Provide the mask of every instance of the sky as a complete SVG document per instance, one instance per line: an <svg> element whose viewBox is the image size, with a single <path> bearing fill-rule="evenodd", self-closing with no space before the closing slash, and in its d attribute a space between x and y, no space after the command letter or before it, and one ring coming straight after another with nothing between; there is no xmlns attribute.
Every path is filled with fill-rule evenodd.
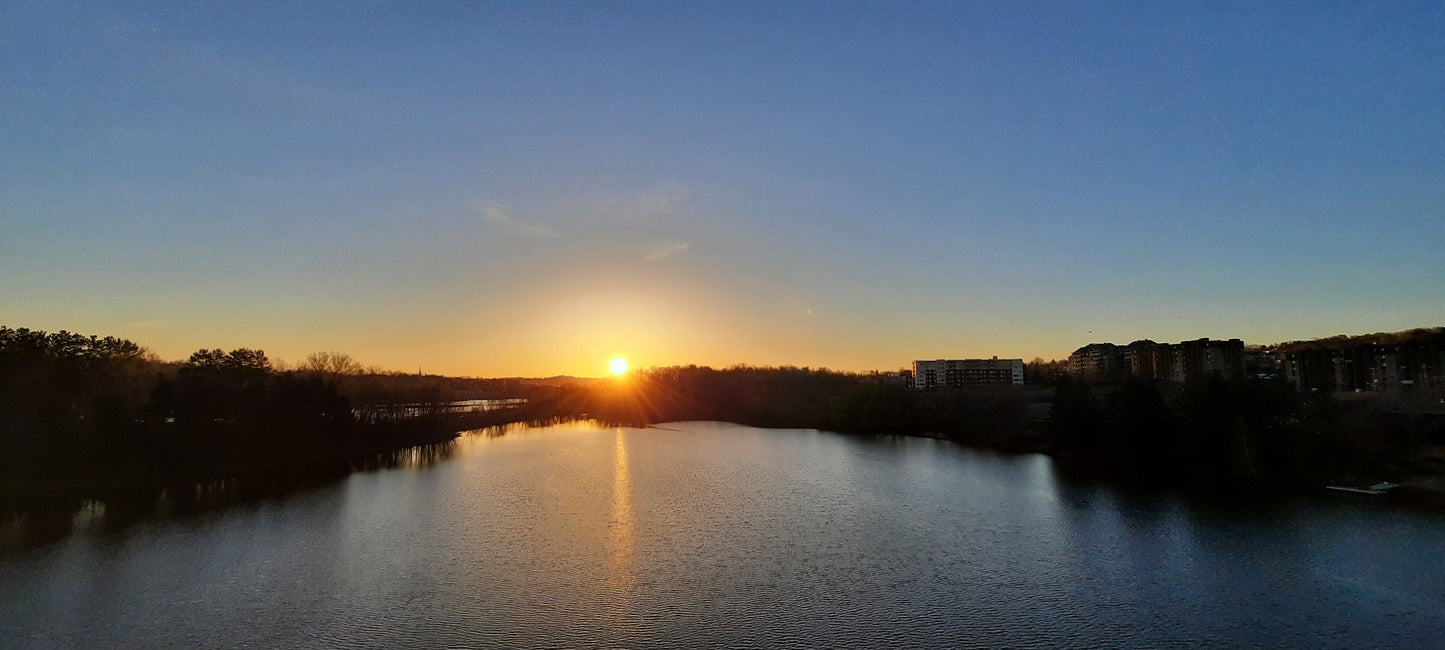
<svg viewBox="0 0 1445 650"><path fill-rule="evenodd" d="M127 337L172 360L202 348L258 347L283 363L333 349L380 368L474 376L602 376L616 355L633 365L790 365L885 372L937 357L1061 358L1088 342L1240 337L1250 344L1445 325L1445 6L1437 2L1240 3L976 2L71 3L0 2L0 325Z"/></svg>

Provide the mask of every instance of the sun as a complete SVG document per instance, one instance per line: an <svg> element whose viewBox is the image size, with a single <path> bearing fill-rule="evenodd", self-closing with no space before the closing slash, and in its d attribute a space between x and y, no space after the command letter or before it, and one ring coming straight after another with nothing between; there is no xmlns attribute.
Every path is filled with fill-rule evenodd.
<svg viewBox="0 0 1445 650"><path fill-rule="evenodd" d="M611 360L610 365L610 369L614 375L621 375L627 372L628 368L628 363L626 359L621 357L618 357Z"/></svg>

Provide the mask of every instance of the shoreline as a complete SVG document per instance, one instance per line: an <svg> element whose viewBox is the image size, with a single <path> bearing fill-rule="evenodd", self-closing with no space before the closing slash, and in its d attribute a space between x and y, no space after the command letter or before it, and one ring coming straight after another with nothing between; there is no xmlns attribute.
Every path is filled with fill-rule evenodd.
<svg viewBox="0 0 1445 650"><path fill-rule="evenodd" d="M453 415L434 422L421 421L394 423L384 428L415 429L385 442L373 440L335 451L188 468L141 476L116 473L80 481L68 476L54 482L32 483L0 493L0 552L41 546L73 534L87 507L99 507L107 528L121 528L148 518L203 512L255 500L276 497L335 483L361 471L438 463L449 457L448 447L467 431L518 424L542 426L588 417L584 412L567 415L545 414L537 407ZM855 432L804 426L765 426L737 420L716 420L763 429L806 428L847 436L875 437L894 436L935 439L974 449L1010 455L1041 454L1049 457L1061 475L1071 480L1095 482L1117 489L1228 500L1285 497L1325 498L1328 485L1367 485L1387 479L1400 485L1386 494L1335 494L1338 498L1435 513L1445 512L1445 476L1417 471L1331 473L1286 477L1248 476L1194 476L1181 480L1179 476L1142 473L1054 450L1040 434L970 438L931 431ZM37 529L19 536L12 530L17 522ZM606 423L619 426L655 426L618 423Z"/></svg>
<svg viewBox="0 0 1445 650"><path fill-rule="evenodd" d="M202 463L160 472L134 473L134 468L119 468L89 477L78 477L76 472L52 474L50 480L31 481L5 486L0 492L0 516L22 512L39 505L104 499L109 496L142 493L159 493L174 489L238 481L298 484L329 482L363 470L385 456L452 442L468 430L519 423L540 422L546 419L525 406L516 409L448 415L438 419L418 418L413 420L363 426L355 443L337 445L329 450L303 449L294 455L274 455L219 464ZM126 458L127 463L148 460L144 458Z"/></svg>

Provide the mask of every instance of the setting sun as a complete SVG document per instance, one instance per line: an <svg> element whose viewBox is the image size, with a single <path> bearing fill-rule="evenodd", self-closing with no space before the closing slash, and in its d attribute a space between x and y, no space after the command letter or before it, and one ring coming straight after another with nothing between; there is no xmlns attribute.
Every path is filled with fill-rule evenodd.
<svg viewBox="0 0 1445 650"><path fill-rule="evenodd" d="M621 357L618 357L611 360L610 365L611 371L616 375L623 375L628 369L628 364L627 360Z"/></svg>

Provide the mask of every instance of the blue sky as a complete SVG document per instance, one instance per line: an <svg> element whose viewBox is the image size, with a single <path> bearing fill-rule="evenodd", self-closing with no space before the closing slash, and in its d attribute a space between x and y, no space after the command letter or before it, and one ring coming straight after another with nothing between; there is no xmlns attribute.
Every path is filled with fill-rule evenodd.
<svg viewBox="0 0 1445 650"><path fill-rule="evenodd" d="M335 348L382 367L478 375L603 374L612 355L630 356L634 365L780 363L860 370L899 368L915 358L986 356L1058 357L1087 342L1234 336L1258 343L1443 324L1445 311L1445 12L1438 3L515 3L354 3L5 4L0 14L0 324L126 336L177 359L200 347L261 347L282 360Z"/></svg>

